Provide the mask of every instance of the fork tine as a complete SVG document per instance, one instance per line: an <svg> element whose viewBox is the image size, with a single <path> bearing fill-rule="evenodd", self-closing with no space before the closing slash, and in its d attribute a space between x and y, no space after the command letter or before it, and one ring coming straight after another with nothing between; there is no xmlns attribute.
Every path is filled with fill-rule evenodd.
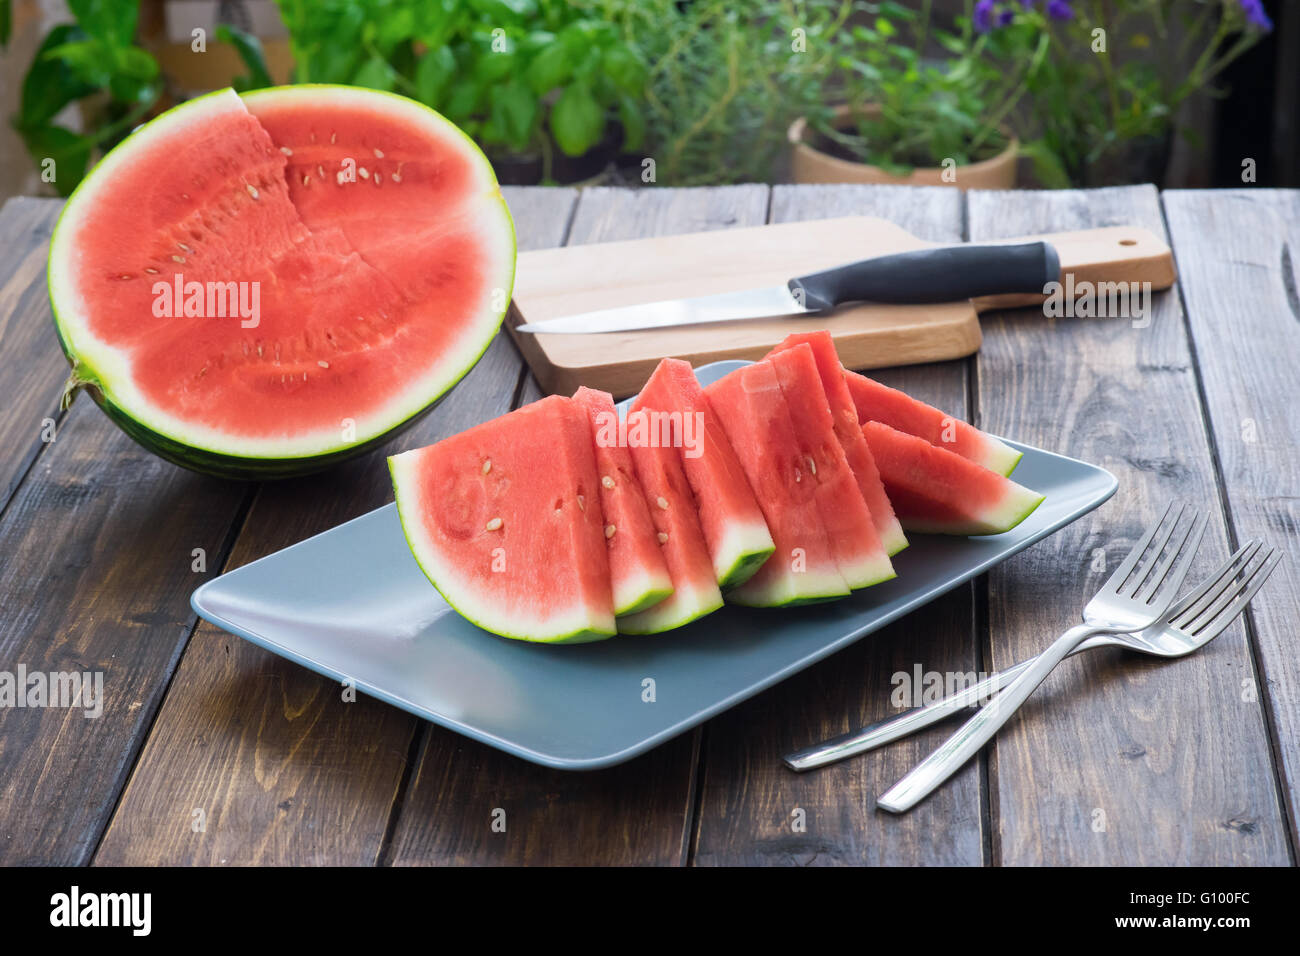
<svg viewBox="0 0 1300 956"><path fill-rule="evenodd" d="M1153 598L1170 592L1169 583L1175 593L1182 583L1199 548L1208 520L1207 516L1198 512L1193 512L1191 521L1176 543L1169 550L1169 554L1152 573L1148 579L1132 597L1149 604ZM1178 565L1170 573L1177 559Z"/></svg>
<svg viewBox="0 0 1300 956"><path fill-rule="evenodd" d="M1166 615L1166 619L1175 626L1185 630L1185 625L1196 618L1220 594L1228 579L1236 576L1248 565L1262 545L1262 541L1256 540L1246 543L1222 565L1200 586L1177 603Z"/></svg>
<svg viewBox="0 0 1300 956"><path fill-rule="evenodd" d="M1199 640L1208 640L1222 631L1245 607L1280 561L1281 553L1276 549L1270 549L1259 562L1247 571L1243 580L1233 583L1208 611L1203 613L1187 632Z"/></svg>
<svg viewBox="0 0 1300 956"><path fill-rule="evenodd" d="M1171 502L1159 519L1148 527L1146 531L1108 580L1105 587L1118 592L1133 571L1141 557L1145 554L1151 541L1160 530L1169 522L1171 531L1184 510L1184 506L1178 504L1178 511L1170 522L1170 517L1175 507L1176 502ZM1155 554L1159 555L1159 548Z"/></svg>

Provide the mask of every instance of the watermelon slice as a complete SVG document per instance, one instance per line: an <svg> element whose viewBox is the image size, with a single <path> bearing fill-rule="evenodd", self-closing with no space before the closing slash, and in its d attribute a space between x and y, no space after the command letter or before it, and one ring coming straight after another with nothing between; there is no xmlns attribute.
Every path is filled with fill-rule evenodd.
<svg viewBox="0 0 1300 956"><path fill-rule="evenodd" d="M688 362L667 358L660 362L631 408L628 421L629 442L633 438L635 416L641 416L647 438L672 444L679 449L683 470L693 492L699 519L720 588L736 586L751 577L773 552L775 545L748 481Z"/></svg>
<svg viewBox="0 0 1300 956"><path fill-rule="evenodd" d="M832 418L811 346L805 343L771 355L767 360L775 370L794 429L799 451L808 468L800 477L815 486L814 497L841 574L850 588L856 589L870 586L897 576L875 530L871 515L834 430Z"/></svg>
<svg viewBox="0 0 1300 956"><path fill-rule="evenodd" d="M897 515L907 530L956 535L984 535L1001 533L1014 528L1039 506L1044 497L962 456L879 422L868 422L863 425L863 434L872 452Z"/></svg>
<svg viewBox="0 0 1300 956"><path fill-rule="evenodd" d="M443 117L409 99L357 88L301 85L238 95L227 89L187 102L134 132L91 171L66 204L51 243L47 278L58 334L73 368L70 388L81 386L134 438L169 460L202 471L237 477L274 477L314 470L378 444L425 412L475 363L498 329L514 282L514 229L490 165L470 140Z"/></svg>
<svg viewBox="0 0 1300 956"><path fill-rule="evenodd" d="M618 414L609 393L580 387L573 399L585 411L591 427L613 595L613 606L615 615L634 613L659 602L673 592L672 583L630 452L616 441L608 441L611 427L617 435Z"/></svg>
<svg viewBox="0 0 1300 956"><path fill-rule="evenodd" d="M878 470L862 435L857 411L845 379L845 372L839 360L831 334L824 329L815 332L790 334L770 354L807 344L812 349L825 395L833 420L834 430L872 516L877 534L889 555L893 556L907 546L906 538L880 479Z"/></svg>
<svg viewBox="0 0 1300 956"><path fill-rule="evenodd" d="M957 454L1004 476L1010 475L1020 460L1021 453L990 435L940 410L855 372L846 371L845 376L861 422L875 421L923 439L931 444Z"/></svg>
<svg viewBox="0 0 1300 956"><path fill-rule="evenodd" d="M683 626L720 608L724 602L713 571L713 566L696 511L692 494L675 448L661 446L631 445L630 451L672 582L673 594L642 612L618 618L617 625L620 633L637 634L657 633Z"/></svg>
<svg viewBox="0 0 1300 956"><path fill-rule="evenodd" d="M389 458L402 527L419 566L452 607L475 624L500 636L547 643L577 643L603 639L616 633L592 439L585 411L570 399L551 396L435 444Z"/></svg>
<svg viewBox="0 0 1300 956"><path fill-rule="evenodd" d="M850 593L840 570L816 501L816 483L799 447L794 426L774 367L764 362L736 370L705 389L710 405L721 422L754 491L775 543L775 552L751 579L726 594L730 602L755 606L774 606L830 600Z"/></svg>

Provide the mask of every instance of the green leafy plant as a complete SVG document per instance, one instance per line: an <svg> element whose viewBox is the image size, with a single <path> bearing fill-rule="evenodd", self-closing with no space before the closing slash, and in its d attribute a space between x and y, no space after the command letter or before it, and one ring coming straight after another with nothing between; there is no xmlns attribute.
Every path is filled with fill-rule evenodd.
<svg viewBox="0 0 1300 956"><path fill-rule="evenodd" d="M645 76L644 62L609 23L591 15L597 5L544 0L277 0L289 33L297 81L345 83L401 93L426 103L460 126L494 156L541 154L549 177L553 144L568 156L581 156L607 141L617 125L622 127L624 148L638 149L645 131L645 118L640 98Z"/></svg>
<svg viewBox="0 0 1300 956"><path fill-rule="evenodd" d="M1253 46L1272 25L1260 0L1051 0L1029 3L983 0L974 7L975 18L986 31L988 56L1001 68L1023 61L1030 51L1046 48L1046 54L1026 77L1026 93L1020 110L1022 128L1036 136L1028 150L1040 180L1048 186L1097 185L1158 176L1177 122L1178 109L1189 97L1204 91L1217 96L1216 79L1226 66Z"/></svg>
<svg viewBox="0 0 1300 956"><path fill-rule="evenodd" d="M75 23L54 26L41 42L22 85L19 111L10 119L44 178L52 183L61 195L68 195L81 179L93 155L111 148L148 114L162 91L157 60L134 43L139 0L68 0ZM54 121L67 106L81 103L86 132L79 133Z"/></svg>
<svg viewBox="0 0 1300 956"><path fill-rule="evenodd" d="M644 93L647 154L656 161L656 181L680 185L765 181L774 179L786 150L786 132L791 122L821 101L823 81L834 54L831 39L853 9L850 0L754 0L742 5L730 0L610 0L602 5L602 17L616 25L623 39L648 64Z"/></svg>

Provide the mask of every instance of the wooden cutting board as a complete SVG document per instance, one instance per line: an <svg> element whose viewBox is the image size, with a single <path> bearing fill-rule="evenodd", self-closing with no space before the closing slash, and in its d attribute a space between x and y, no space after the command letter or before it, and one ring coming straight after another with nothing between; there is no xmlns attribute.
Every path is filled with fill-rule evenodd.
<svg viewBox="0 0 1300 956"><path fill-rule="evenodd" d="M884 219L857 216L532 251L519 254L513 300L505 322L542 388L549 393L570 394L582 384L624 397L636 392L662 357L677 357L696 365L724 359L758 359L793 330L829 328L846 367L863 369L946 360L969 355L981 346L979 311L1042 303L1044 296L1010 295L930 305L861 304L812 318L778 318L620 333L557 335L517 333L517 325L605 308L782 284L792 277L862 258L934 246ZM1007 242L1048 239L1059 251L1063 278L1072 273L1075 288L1084 282L1150 282L1153 291L1170 287L1176 278L1171 249L1148 229L1119 226L1003 240Z"/></svg>

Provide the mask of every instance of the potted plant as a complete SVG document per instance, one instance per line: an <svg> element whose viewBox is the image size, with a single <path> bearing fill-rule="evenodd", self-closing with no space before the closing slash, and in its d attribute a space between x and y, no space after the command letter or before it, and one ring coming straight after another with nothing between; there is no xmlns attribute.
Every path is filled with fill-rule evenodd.
<svg viewBox="0 0 1300 956"><path fill-rule="evenodd" d="M870 24L855 25L836 35L835 79L827 86L828 96L839 99L838 105L820 107L790 125L791 173L796 182L846 182L953 185L965 188L1013 188L1019 143L1006 125L1009 114L1026 91L1027 77L1039 66L1046 53L1046 41L1013 70L1007 70L985 53L992 34L981 31L975 14L957 19L957 34L932 27L928 2L920 13L888 2ZM939 63L926 60L925 51L932 40L952 55Z"/></svg>
<svg viewBox="0 0 1300 956"><path fill-rule="evenodd" d="M1168 160L1181 104L1200 91L1212 91L1215 79L1227 65L1247 51L1272 26L1261 0L1129 0L1123 4L1061 0L995 3L984 0L978 6L989 41L985 52L1004 70L1047 42L1047 54L1028 76L1022 106L1023 126L1035 132L1033 148L1026 151L1034 161L1038 178L1047 186L1091 186L1148 181L1159 183Z"/></svg>
<svg viewBox="0 0 1300 956"><path fill-rule="evenodd" d="M645 128L640 96L646 70L636 52L622 41L612 24L587 17L582 8L559 0L524 0L467 4L451 0L370 0L366 3L277 0L290 36L297 81L345 83L401 93L435 108L477 141L493 161L503 182L576 181L600 171L620 149L638 149Z"/></svg>

